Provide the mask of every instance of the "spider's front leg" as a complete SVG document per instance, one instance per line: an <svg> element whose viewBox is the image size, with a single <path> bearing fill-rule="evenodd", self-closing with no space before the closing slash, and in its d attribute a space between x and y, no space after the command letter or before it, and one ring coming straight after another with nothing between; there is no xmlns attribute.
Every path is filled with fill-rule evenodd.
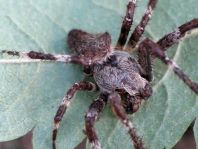
<svg viewBox="0 0 198 149"><path fill-rule="evenodd" d="M121 121L127 129L132 141L133 141L133 142L135 149L144 149L144 146L141 138L137 136L136 130L133 125L132 123L127 116L127 115L123 107L122 108L121 99L118 93L114 92L109 95L108 100L110 103L115 114Z"/></svg>
<svg viewBox="0 0 198 149"><path fill-rule="evenodd" d="M126 50L129 51L131 51L136 45L140 39L142 35L144 32L145 28L149 21L152 15L152 12L156 5L157 1L158 0L149 0L146 11L145 12L145 13L142 18L139 24L138 24L133 32L130 37L128 42L126 46Z"/></svg>
<svg viewBox="0 0 198 149"><path fill-rule="evenodd" d="M133 22L134 11L136 6L136 0L129 0L129 2L127 6L126 14L122 23L120 34L116 45L116 49L120 50L123 49L124 44L125 45L130 29Z"/></svg>
<svg viewBox="0 0 198 149"><path fill-rule="evenodd" d="M188 22L187 22L184 24L176 28L175 31L172 32L166 35L160 39L157 43L161 48L164 51L168 48L172 46L174 44L178 42L179 40L180 39L185 36L186 32L187 32L193 29L198 28L198 18L192 20Z"/></svg>
<svg viewBox="0 0 198 149"><path fill-rule="evenodd" d="M192 81L177 65L177 64L174 63L166 54L161 48L158 44L147 38L148 39L146 39L140 44L139 48L142 49L149 51L152 55L158 58L164 63L169 66L180 79L183 80L184 83L193 91L197 94L198 94L198 85L197 83Z"/></svg>
<svg viewBox="0 0 198 149"><path fill-rule="evenodd" d="M101 145L99 141L94 127L94 123L99 119L99 115L102 111L104 107L106 104L107 100L107 96L105 94L101 94L98 100L94 101L89 107L88 111L85 116L85 132L87 136L91 146L91 149L101 149Z"/></svg>
<svg viewBox="0 0 198 149"><path fill-rule="evenodd" d="M67 92L63 99L63 100L60 105L54 118L54 126L52 136L53 145L53 149L55 149L56 148L55 144L57 133L57 129L58 131L59 126L64 114L70 103L72 98L76 92L80 90L84 90L93 91L97 89L96 85L90 82L86 82L82 81L82 82L75 83Z"/></svg>

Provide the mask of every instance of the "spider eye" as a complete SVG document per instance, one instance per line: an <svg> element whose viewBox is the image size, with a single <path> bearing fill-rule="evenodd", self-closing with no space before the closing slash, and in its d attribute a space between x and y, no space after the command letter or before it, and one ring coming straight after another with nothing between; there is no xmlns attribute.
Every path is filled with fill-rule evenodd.
<svg viewBox="0 0 198 149"><path fill-rule="evenodd" d="M108 57L107 62L107 64L109 64L113 67L117 67L118 63L116 55L110 55L112 56Z"/></svg>

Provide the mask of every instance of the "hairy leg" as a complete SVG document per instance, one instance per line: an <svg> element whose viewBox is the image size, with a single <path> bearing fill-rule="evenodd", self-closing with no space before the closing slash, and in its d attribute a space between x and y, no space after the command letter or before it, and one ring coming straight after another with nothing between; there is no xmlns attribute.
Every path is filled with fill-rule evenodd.
<svg viewBox="0 0 198 149"><path fill-rule="evenodd" d="M149 21L152 15L152 12L156 5L157 1L158 0L149 0L146 11L142 18L140 22L135 29L130 37L128 42L126 46L126 50L129 51L131 51L136 45L140 39L142 35L144 32L145 28Z"/></svg>
<svg viewBox="0 0 198 149"><path fill-rule="evenodd" d="M56 147L55 144L57 133L57 129L58 131L59 126L64 114L70 103L72 98L77 91L82 90L87 90L89 91L96 90L96 85L90 82L86 82L82 81L82 82L75 83L67 92L63 99L63 100L60 105L54 118L54 126L52 136L53 145L53 149L57 148Z"/></svg>
<svg viewBox="0 0 198 149"><path fill-rule="evenodd" d="M73 55L69 55L53 54L45 53L33 51L27 52L12 51L6 50L1 51L1 53L5 53L9 55L21 57L22 59L18 60L20 61L4 60L0 61L0 63L18 63L29 62L28 59L31 62L35 62L31 60L36 60L36 62L43 61L52 61L56 62L71 63L75 63L80 64L86 66L90 65L89 64L78 57L79 56Z"/></svg>
<svg viewBox="0 0 198 149"><path fill-rule="evenodd" d="M168 65L181 80L183 80L184 83L193 91L197 94L198 94L198 85L197 83L192 81L177 65L178 64L176 64L170 59L169 58L166 54L157 43L155 43L151 40L147 38L148 39L146 39L140 44L140 48L144 48L146 50L150 50L151 54L156 57L160 59L163 62Z"/></svg>
<svg viewBox="0 0 198 149"><path fill-rule="evenodd" d="M188 22L187 22L184 24L175 29L176 30L166 35L160 39L157 43L161 48L164 51L168 48L172 46L174 44L178 42L179 40L180 39L185 36L186 32L187 32L193 29L198 28L198 18L192 20Z"/></svg>
<svg viewBox="0 0 198 149"><path fill-rule="evenodd" d="M124 109L121 104L121 99L118 93L114 92L115 93L110 94L108 99L116 116L117 116L127 129L132 141L133 141L133 142L135 149L144 149L143 143L141 138L139 137L138 136L134 127L132 123L127 116L127 115Z"/></svg>
<svg viewBox="0 0 198 149"><path fill-rule="evenodd" d="M133 22L134 11L136 6L136 0L129 0L129 2L127 6L126 14L122 23L120 34L116 45L116 49L118 50L122 50L124 45L125 45L130 29Z"/></svg>
<svg viewBox="0 0 198 149"><path fill-rule="evenodd" d="M91 149L101 149L101 145L99 141L94 127L94 123L99 119L99 115L102 111L106 104L107 100L107 96L102 94L101 94L99 98L90 105L88 111L85 116L85 132L90 143L91 147Z"/></svg>
<svg viewBox="0 0 198 149"><path fill-rule="evenodd" d="M142 70L143 69L141 73L141 76L145 78L149 81L152 81L152 67L151 56L150 51L149 51L143 47L141 46L139 46L138 49L138 62L141 66Z"/></svg>

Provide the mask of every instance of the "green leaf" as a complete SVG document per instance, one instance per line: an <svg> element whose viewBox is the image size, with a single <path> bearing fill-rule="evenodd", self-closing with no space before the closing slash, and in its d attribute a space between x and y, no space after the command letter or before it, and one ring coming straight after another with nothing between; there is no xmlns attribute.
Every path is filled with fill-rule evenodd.
<svg viewBox="0 0 198 149"><path fill-rule="evenodd" d="M67 48L66 41L68 31L74 28L78 28L91 32L101 32L108 31L112 36L113 44L116 43L118 36L127 1L117 0L82 0L77 2L69 0L33 0L0 0L0 49L16 49L22 51L28 51L33 50L54 53L73 53ZM0 74L1 78L0 87L0 141L12 140L25 134L29 131L33 129L33 143L34 149L44 149L51 148L51 134L53 123L53 118L60 102L66 91L73 83L84 79L82 71L82 67L72 64L48 63L11 64L0 65ZM198 97L176 76L165 66L160 61L155 61L154 68L155 79L153 84L154 92L152 98L145 102L140 109L134 116L130 116L140 136L142 136L146 147L152 149L172 148L176 144L192 121L198 116ZM198 13L198 0L183 1L179 0L159 0L151 21L147 27L145 35L156 41L165 34L171 31L179 25L196 17ZM84 115L90 103L97 97L98 93L80 92L75 96L71 105L65 115L58 133L58 137L57 144L58 148L63 148L72 149L83 140L85 136L82 131L84 127ZM95 126L104 149L119 149L125 147L125 149L131 149L131 143L125 129L112 113L108 105ZM198 65L197 61L198 55L197 49L198 37L198 31L194 30L179 43L171 48L168 53L185 72L193 80L198 82ZM133 28L139 21L146 7L147 1L138 1L138 5L134 24ZM197 143L198 130L197 121L194 130ZM13 57L7 56L1 56L1 59L7 59Z"/></svg>

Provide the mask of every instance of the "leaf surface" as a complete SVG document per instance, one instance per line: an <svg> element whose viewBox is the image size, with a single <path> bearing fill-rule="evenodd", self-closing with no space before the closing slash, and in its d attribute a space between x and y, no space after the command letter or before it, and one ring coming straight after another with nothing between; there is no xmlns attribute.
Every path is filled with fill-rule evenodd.
<svg viewBox="0 0 198 149"><path fill-rule="evenodd" d="M112 35L113 44L115 45L119 34L121 22L125 12L127 1L116 0L82 0L77 2L70 0L29 0L0 0L1 5L0 8L0 49L16 49L22 51L28 51L33 50L52 53L73 53L67 48L66 41L67 34L71 29L76 28L95 33L107 31ZM53 117L67 89L74 83L84 79L81 67L73 64L47 63L12 64L0 65L0 74L1 78L0 87L0 141L12 140L25 134L29 131L33 129L33 143L34 149L46 149L51 148L51 134L53 123ZM142 105L141 109L133 116L130 116L140 136L142 136L146 147L152 149L172 148L181 137L187 128L197 116L198 112L198 97L180 80L165 66L160 61L155 61L154 66L154 73L155 79L153 83L154 92L152 97ZM156 41L165 34L171 31L179 25L196 17L197 12L198 0L183 1L179 0L159 0L151 21L146 29L145 35ZM64 118L58 133L58 137L57 144L58 148L72 149L83 140L84 136L82 130L84 127L84 115L90 103L97 98L98 93L83 92L79 92L75 97ZM131 149L132 145L126 132L121 123L114 117L109 106L107 106L96 126L99 138L104 149L121 149L119 148ZM198 56L197 48L198 38L198 31L194 30L176 45L169 49L168 53L175 61L193 80L198 82L198 64L197 60ZM145 10L147 1L139 1L133 28L137 24ZM194 129L196 141L198 141L197 119ZM12 57L3 55L0 59L7 59Z"/></svg>

